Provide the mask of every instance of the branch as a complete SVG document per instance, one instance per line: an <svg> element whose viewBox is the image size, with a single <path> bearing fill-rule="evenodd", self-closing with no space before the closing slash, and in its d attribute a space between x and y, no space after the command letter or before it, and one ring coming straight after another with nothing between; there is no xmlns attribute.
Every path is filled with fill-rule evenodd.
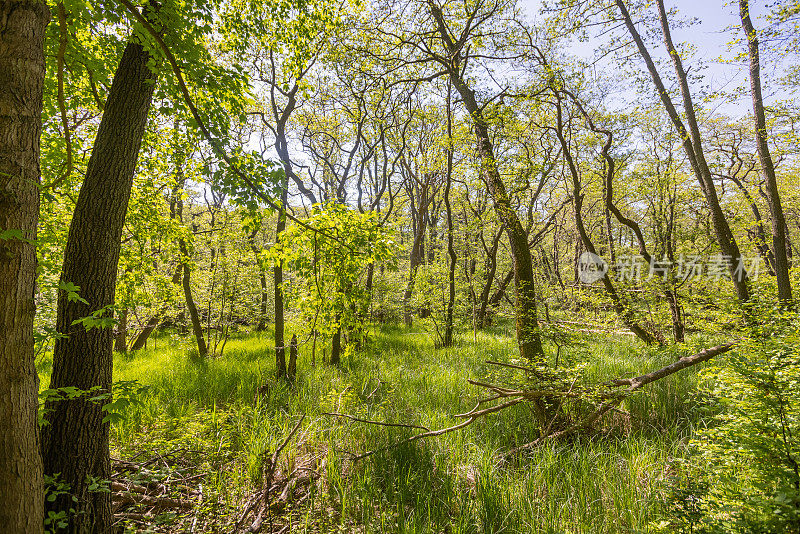
<svg viewBox="0 0 800 534"><path fill-rule="evenodd" d="M289 213L260 190L253 181L238 168L217 139L212 136L209 129L202 118L190 94L181 69L175 57L159 33L133 5L129 0L118 0L152 37L167 59L175 75L181 94L201 132L219 158L223 160L234 173L241 178L254 194L279 213L283 212L293 222L306 229L339 242L354 253L359 253L348 244L343 242L338 238L311 226Z"/></svg>
<svg viewBox="0 0 800 534"><path fill-rule="evenodd" d="M624 379L618 379L611 381L608 385L613 387L617 387L626 385L630 386L628 391L633 391L647 384L661 379L674 373L686 368L711 359L716 356L727 352L733 349L739 341L735 340L730 342L700 351L700 352L691 356L682 357L677 361L667 366L652 372L636 377Z"/></svg>
<svg viewBox="0 0 800 534"><path fill-rule="evenodd" d="M609 387L630 386L626 389L603 395L606 399L592 414L566 428L553 433L547 433L552 425L552 420L544 435L531 442L512 449L503 455L506 457L514 455L526 449L532 448L546 441L563 437L583 428L590 426L608 412L614 409L633 392L648 384L732 350L738 343L738 339L727 343L703 350L693 355L682 357L676 362L646 374L631 378L613 380L604 384ZM568 390L514 390L473 380L467 380L471 384L490 389L498 395L479 401L471 411L453 416L467 419L462 422L452 426L415 435L390 445L362 453L351 458L354 462L384 451L428 437L439 436L468 426L481 417L498 412L527 400L544 397L560 397L561 401L565 398L581 398L581 393L589 390L574 391L575 381L570 385ZM388 426L415 427L410 425L390 424L359 419L343 414L325 414L339 416L363 422ZM485 402L511 396L512 399L492 407L478 410L479 406ZM530 370L520 366L491 361L486 362L524 370Z"/></svg>
<svg viewBox="0 0 800 534"><path fill-rule="evenodd" d="M323 412L322 415L346 418L354 421L377 425L392 427L411 428L424 430L430 432L429 428L423 426L407 424L395 423L390 423L363 419L346 414L331 412Z"/></svg>

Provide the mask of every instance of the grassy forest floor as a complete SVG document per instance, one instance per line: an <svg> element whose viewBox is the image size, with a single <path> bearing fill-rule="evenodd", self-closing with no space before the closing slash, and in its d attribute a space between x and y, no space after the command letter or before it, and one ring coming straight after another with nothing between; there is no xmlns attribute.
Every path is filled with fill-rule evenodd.
<svg viewBox="0 0 800 534"><path fill-rule="evenodd" d="M269 512L262 516L261 532L429 532L478 533L679 531L682 518L679 462L705 408L695 391L697 372L694 368L656 383L623 404L623 411L606 418L602 430L566 441L544 445L505 461L501 453L537 438L533 411L523 403L479 420L462 430L389 449L354 463L351 455L389 445L420 431L407 428L378 426L324 414L335 412L370 420L442 428L458 423L451 415L469 411L485 393L467 383L467 379L486 379L498 384L522 384L517 371L486 364L485 360L513 361L518 353L510 329L501 327L459 336L453 348L437 349L428 333L394 326L375 328L363 349L346 355L340 369L321 364L311 367L311 343L301 343L297 379L293 387L275 380L272 334L241 334L228 341L223 356L202 361L192 358L190 340L161 333L141 352L115 355L114 381L135 381L150 387L123 411L124 418L111 427L116 517L133 532L232 532L238 526L243 532L255 521L263 500L258 495L270 457L304 413L304 422L277 461ZM561 364L582 365L585 373L599 380L635 375L661 366L708 343L692 339L684 349L648 349L627 336L596 335L560 351ZM38 365L43 388L49 382L49 360Z"/></svg>

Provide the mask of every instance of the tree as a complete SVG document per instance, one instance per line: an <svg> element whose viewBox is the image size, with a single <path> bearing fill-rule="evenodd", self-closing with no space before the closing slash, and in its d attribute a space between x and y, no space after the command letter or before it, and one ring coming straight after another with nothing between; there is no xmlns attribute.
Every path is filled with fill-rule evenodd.
<svg viewBox="0 0 800 534"><path fill-rule="evenodd" d="M377 218L375 212L360 213L339 203L315 204L310 217L306 221L307 227L292 224L280 237L280 241L268 252L274 261L283 261L300 277L291 284L290 293L295 295L304 316L312 318L314 326L321 334L332 337L331 365L340 364L342 330L348 330L357 336L363 335L363 316L361 312L364 300L370 297L364 285L359 282L370 263L388 260L391 255L392 240Z"/></svg>
<svg viewBox="0 0 800 534"><path fill-rule="evenodd" d="M584 197L579 171L573 153L574 149L566 136L572 117L564 117L565 98L568 94L575 100L574 96L562 89L553 88L552 92L555 99L556 119L555 134L561 145L562 153L572 180L572 194L574 206L575 223L584 248L588 252L596 256L598 252L593 243L584 223L582 208ZM615 309L625 325L647 344L663 341L658 336L642 327L634 318L633 313L627 300L618 292L611 279L610 274L606 270L601 279L607 293L613 302ZM614 161L608 154L612 141L611 131L605 130L607 140L602 150L604 162L608 173L605 178L606 202L606 207L614 211L615 216L621 217L620 212L615 209L610 199L612 178L614 173ZM640 230L637 235L642 250L646 255L646 250ZM589 121L593 130L597 130L588 115L583 114ZM638 228L636 224L628 224L635 233ZM648 264L652 260L647 254Z"/></svg>
<svg viewBox="0 0 800 534"><path fill-rule="evenodd" d="M433 21L444 56L434 55L435 59L443 69L461 98L463 104L470 117L476 138L478 156L481 163L480 173L493 197L495 210L504 226L508 237L514 266L514 278L517 295L516 308L517 340L522 358L542 364L544 354L538 328L536 296L533 266L527 234L511 204L507 190L499 171L490 132L490 126L484 114L484 107L477 101L477 94L464 74L468 63L474 58L467 41L477 39L480 32L480 24L498 16L505 6L503 2L478 2L472 6L464 6L468 10L466 20L459 32L448 26L442 7L429 0L427 7Z"/></svg>
<svg viewBox="0 0 800 534"><path fill-rule="evenodd" d="M749 0L739 0L739 10L742 27L748 44L749 72L752 102L754 113L756 141L759 157L766 184L766 195L771 215L774 264L778 290L778 298L788 304L792 299L792 289L789 274L789 260L787 252L786 222L778 188L774 162L770 153L767 128L761 84L759 44L758 37L750 16Z"/></svg>
<svg viewBox="0 0 800 534"><path fill-rule="evenodd" d="M619 13L643 60L665 109L679 134L692 170L700 185L712 215L713 226L720 249L724 255L730 259L728 267L739 300L744 301L748 300L750 295L749 282L746 274L736 270L742 258L739 248L720 203L719 198L705 154L695 106L690 88L688 72L683 64L682 58L673 41L668 16L663 0L656 0L662 36L674 68L679 87L686 119L686 124L682 119L643 38L637 29L627 5L623 0L615 0Z"/></svg>
<svg viewBox="0 0 800 534"><path fill-rule="evenodd" d="M39 448L37 408L38 378L34 364L34 294L37 267L35 246L41 177L39 165L42 105L45 73L44 37L50 14L47 4L37 1L1 1L0 6L0 496L0 524L5 532L16 534L42 532L43 502L42 463Z"/></svg>
<svg viewBox="0 0 800 534"><path fill-rule="evenodd" d="M453 178L453 143L451 97L451 87L448 83L447 88L446 108L447 124L447 159L444 198L447 222L447 236L448 242L447 251L449 260L448 269L448 299L446 309L443 342L444 347L452 346L453 342L454 319L453 317L456 293L455 276L457 256L455 251L454 236L453 213L450 196Z"/></svg>
<svg viewBox="0 0 800 534"><path fill-rule="evenodd" d="M64 336L56 341L50 390L72 386L86 392L99 387L102 392L110 394L112 377L112 329L84 324L81 319L94 315L109 317L114 304L121 236L140 148L157 78L151 66L153 58L137 37L132 37L125 49L114 77L72 220L65 250L62 281L79 288L80 299L71 298L66 290L59 293L57 331ZM71 532L109 532L113 521L110 494L104 491L89 491L94 483L110 479L109 423L100 403L84 396L69 400L51 400L46 407L46 423L42 436L42 452L45 474L52 476L59 474L60 480L70 485L70 493L78 499L69 528ZM63 495L46 505L50 511L67 510L71 503L68 495ZM150 8L146 16L155 16Z"/></svg>

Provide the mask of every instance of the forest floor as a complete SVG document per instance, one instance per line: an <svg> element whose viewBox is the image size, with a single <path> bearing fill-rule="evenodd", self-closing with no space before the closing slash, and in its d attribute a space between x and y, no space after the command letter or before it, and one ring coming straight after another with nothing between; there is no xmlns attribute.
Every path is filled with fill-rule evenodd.
<svg viewBox="0 0 800 534"><path fill-rule="evenodd" d="M240 334L229 341L222 356L200 361L191 357L191 340L161 334L142 352L115 355L114 381L135 381L149 388L121 410L124 418L112 424L112 485L116 518L130 532L319 532L582 533L680 531L681 506L680 461L705 408L696 392L697 371L693 368L656 383L623 403L623 411L606 418L601 431L537 447L510 459L501 453L536 439L537 431L531 408L521 404L483 418L461 430L388 449L356 462L353 455L385 447L421 431L413 428L375 425L325 413L345 414L355 418L439 429L457 424L452 415L469 411L486 392L466 383L469 378L501 384L524 384L518 371L487 364L486 359L513 362L518 352L511 331L502 327L458 336L454 348L437 349L430 334L418 330L386 325L375 329L363 349L345 355L340 369L321 363L319 347L316 366L311 367L311 343L301 343L296 383L276 382L272 334ZM636 375L659 367L706 344L700 339L690 341L684 349L649 349L627 336L590 335L560 351L561 365L577 366L597 380ZM304 414L304 420L270 469L272 457ZM49 382L49 360L38 364L43 388Z"/></svg>

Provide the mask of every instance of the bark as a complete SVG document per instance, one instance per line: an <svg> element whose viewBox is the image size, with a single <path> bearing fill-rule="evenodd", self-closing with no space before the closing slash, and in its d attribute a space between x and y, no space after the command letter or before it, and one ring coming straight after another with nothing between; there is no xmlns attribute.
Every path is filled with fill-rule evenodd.
<svg viewBox="0 0 800 534"><path fill-rule="evenodd" d="M84 391L97 386L104 392L110 392L112 376L112 351L113 331L109 328L86 329L75 321L114 304L121 235L140 147L154 90L156 77L149 67L151 57L141 44L132 39L126 47L114 77L72 220L66 246L61 280L80 286L80 296L88 302L69 301L64 291L59 293L56 330L67 337L56 340L50 389L74 386ZM69 484L73 495L79 500L73 505L78 512L70 521L69 532L110 532L112 523L111 499L109 492L88 492L87 476L106 481L110 477L109 440L109 423L105 422L101 404L82 398L48 402L47 424L42 430L42 446L45 475L60 474L60 479ZM68 496L46 504L47 511L67 510L72 504Z"/></svg>
<svg viewBox="0 0 800 534"><path fill-rule="evenodd" d="M12 238L0 241L0 497L0 524L3 531L12 534L42 533L43 510L42 460L40 455L37 416L39 382L34 363L33 325L35 310L34 298L37 266L35 244L39 206L41 117L45 71L44 36L50 13L44 1L0 1L0 231L19 230L27 241Z"/></svg>
<svg viewBox="0 0 800 534"><path fill-rule="evenodd" d="M196 341L199 359L208 357L208 346L206 342L200 317L197 306L194 300L191 287L191 272L188 248L185 240L181 238L179 242L180 250L182 258L182 277L181 282L184 293L186 307L189 314L192 327L192 331Z"/></svg>
<svg viewBox="0 0 800 534"><path fill-rule="evenodd" d="M298 341L296 335L293 335L290 342L290 356L288 365L287 374L288 378L293 381L296 376L296 365L298 354Z"/></svg>
<svg viewBox="0 0 800 534"><path fill-rule="evenodd" d="M502 227L499 232L494 236L491 247L487 249L487 270L485 283L480 294L476 320L478 328L485 329L491 322L488 312L490 303L490 295L497 269L497 252L499 247L500 239L503 233Z"/></svg>
<svg viewBox="0 0 800 534"><path fill-rule="evenodd" d="M688 125L688 131L675 107L658 70L623 0L614 0L626 26L646 66L669 117L678 132L689 163L701 187L709 207L717 242L722 254L731 258L730 273L739 301L747 301L749 297L749 281L747 276L741 276L736 271L737 264L741 256L739 249L720 204L712 176L704 155L701 136L697 121L688 81L688 77L679 54L673 44L663 0L657 0L664 42L670 55L679 85Z"/></svg>
<svg viewBox="0 0 800 534"><path fill-rule="evenodd" d="M774 164L770 152L761 85L759 44L756 32L750 17L749 4L748 0L740 0L739 4L742 27L748 41L749 72L756 133L756 143L763 174L765 179L766 193L771 216L773 245L774 267L778 289L778 298L786 304L792 300L792 290L789 272L789 261L787 251L786 221L780 198Z"/></svg>

